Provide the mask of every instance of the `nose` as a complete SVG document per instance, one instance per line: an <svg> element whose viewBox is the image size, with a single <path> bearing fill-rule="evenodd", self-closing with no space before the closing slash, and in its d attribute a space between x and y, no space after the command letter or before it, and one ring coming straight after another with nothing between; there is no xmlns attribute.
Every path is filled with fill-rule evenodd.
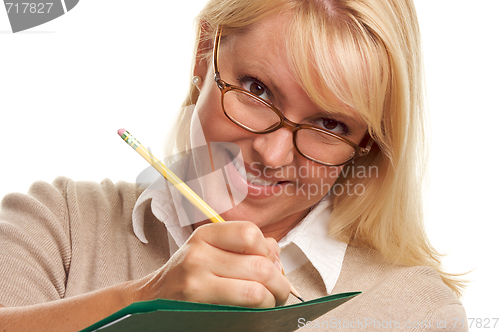
<svg viewBox="0 0 500 332"><path fill-rule="evenodd" d="M280 128L274 132L267 134L257 135L253 143L253 147L260 155L265 166L272 168L278 168L290 164L293 160L294 156L293 133L289 130L285 128Z"/></svg>

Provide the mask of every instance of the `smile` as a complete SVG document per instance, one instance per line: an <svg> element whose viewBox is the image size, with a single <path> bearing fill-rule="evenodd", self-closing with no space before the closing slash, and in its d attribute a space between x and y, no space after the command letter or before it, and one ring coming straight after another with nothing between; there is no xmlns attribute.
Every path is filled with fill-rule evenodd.
<svg viewBox="0 0 500 332"><path fill-rule="evenodd" d="M271 178L265 179L247 170L249 166L243 162L242 158L235 158L228 150L227 159L227 173L233 195L236 191L252 199L263 199L267 197L283 194L285 187L293 183L290 181L283 181L276 178Z"/></svg>
<svg viewBox="0 0 500 332"><path fill-rule="evenodd" d="M270 181L257 176L250 172L247 172L245 167L238 158L233 158L233 164L240 175L244 178L246 178L248 183L252 185L259 186L273 186L289 181Z"/></svg>

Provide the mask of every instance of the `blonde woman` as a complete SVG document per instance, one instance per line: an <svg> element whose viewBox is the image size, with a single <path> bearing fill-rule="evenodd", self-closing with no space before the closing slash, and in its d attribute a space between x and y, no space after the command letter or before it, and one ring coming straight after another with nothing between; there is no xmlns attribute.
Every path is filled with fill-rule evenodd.
<svg viewBox="0 0 500 332"><path fill-rule="evenodd" d="M207 143L224 142L238 147L236 153L222 145L215 151L231 161L237 153L241 159L227 164L227 181L233 206L221 212L227 223L212 224L188 213L174 201L175 192L151 187L144 191L131 184L104 182L97 184L58 178L53 184L35 183L28 195L12 194L4 199L0 219L0 318L7 331L79 330L134 302L162 298L255 307L269 307L297 301L289 296L291 282L306 299L347 291L363 291L360 295L314 322L297 321L298 327L376 330L386 328L425 330L451 329L468 330L464 311L459 299L462 284L441 268L439 256L428 242L422 222L421 181L425 168L424 123L419 31L413 2L397 0L251 0L211 0L197 17L198 37L194 60L192 85L172 139L169 154L181 152L187 171L197 168L189 164L189 150ZM222 198L210 194L211 204L218 205ZM286 279L281 273L280 261L287 272ZM236 200L239 191L246 194Z"/></svg>

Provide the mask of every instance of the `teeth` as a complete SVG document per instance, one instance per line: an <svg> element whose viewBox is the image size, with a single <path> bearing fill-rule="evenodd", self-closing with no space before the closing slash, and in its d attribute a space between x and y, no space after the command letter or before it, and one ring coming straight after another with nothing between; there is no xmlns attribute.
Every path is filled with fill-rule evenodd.
<svg viewBox="0 0 500 332"><path fill-rule="evenodd" d="M245 168L236 157L233 161L234 166L242 177L247 179L248 182L255 185L268 186L275 185L280 181L268 181L264 179L260 178L249 172L246 172Z"/></svg>
<svg viewBox="0 0 500 332"><path fill-rule="evenodd" d="M265 180L256 176L251 173L247 172L246 174L248 182L255 185L268 186L274 185L278 183L277 181L274 182Z"/></svg>
<svg viewBox="0 0 500 332"><path fill-rule="evenodd" d="M240 174L243 178L246 178L246 171L244 167L236 157L233 161L233 163L235 167Z"/></svg>

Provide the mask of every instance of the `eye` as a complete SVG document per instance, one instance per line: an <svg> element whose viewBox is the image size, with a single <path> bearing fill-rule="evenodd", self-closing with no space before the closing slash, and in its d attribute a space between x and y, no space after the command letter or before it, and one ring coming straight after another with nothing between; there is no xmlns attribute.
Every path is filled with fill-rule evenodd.
<svg viewBox="0 0 500 332"><path fill-rule="evenodd" d="M263 99L269 102L271 101L272 94L271 96L271 94L265 85L256 78L251 77L247 76L242 76L244 77L239 77L238 80L239 81L242 88Z"/></svg>
<svg viewBox="0 0 500 332"><path fill-rule="evenodd" d="M315 121L316 123L315 125L326 130L336 134L346 136L350 135L350 132L348 127L342 122L329 118L320 118Z"/></svg>

